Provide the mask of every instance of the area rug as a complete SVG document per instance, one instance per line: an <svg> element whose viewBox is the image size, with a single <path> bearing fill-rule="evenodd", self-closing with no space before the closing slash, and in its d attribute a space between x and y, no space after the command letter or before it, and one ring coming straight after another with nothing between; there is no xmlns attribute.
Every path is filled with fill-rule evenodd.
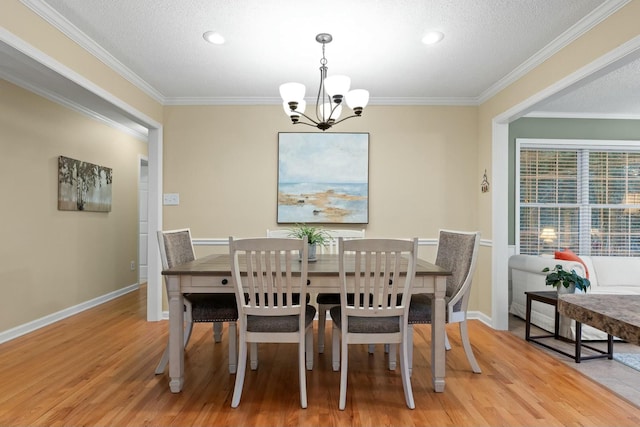
<svg viewBox="0 0 640 427"><path fill-rule="evenodd" d="M640 371L640 353L613 353L613 359L618 361L630 367Z"/></svg>

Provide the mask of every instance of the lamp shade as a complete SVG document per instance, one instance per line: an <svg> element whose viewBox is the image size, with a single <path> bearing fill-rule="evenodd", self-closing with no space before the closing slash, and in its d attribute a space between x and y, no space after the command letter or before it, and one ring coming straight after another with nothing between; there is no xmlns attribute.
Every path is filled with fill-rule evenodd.
<svg viewBox="0 0 640 427"><path fill-rule="evenodd" d="M551 243L558 237L554 228L543 228L541 233L540 235L540 239L547 243Z"/></svg>
<svg viewBox="0 0 640 427"><path fill-rule="evenodd" d="M301 83L289 82L280 85L279 90L283 101L288 102L296 102L300 103L303 99L305 94L306 87Z"/></svg>
<svg viewBox="0 0 640 427"><path fill-rule="evenodd" d="M640 205L640 194L638 193L627 193L623 201L623 204L628 205ZM633 207L624 210L625 213L636 214L640 212L640 209Z"/></svg>
<svg viewBox="0 0 640 427"><path fill-rule="evenodd" d="M362 89L356 89L351 91L346 94L346 101L348 106L352 109L359 107L364 109L367 105L369 100L369 91Z"/></svg>
<svg viewBox="0 0 640 427"><path fill-rule="evenodd" d="M288 102L284 101L282 105L284 110L287 115L291 116L295 115L298 116L303 113L304 113L306 106L306 101L302 100L298 102L298 105L295 111L292 111L289 106Z"/></svg>
<svg viewBox="0 0 640 427"><path fill-rule="evenodd" d="M335 95L341 95L343 96L349 91L351 80L348 76L340 75L333 75L325 78L324 83L327 94L332 97Z"/></svg>
<svg viewBox="0 0 640 427"><path fill-rule="evenodd" d="M333 120L337 120L341 114L342 106L334 104L335 108L332 115L332 103L324 103L317 106L318 116L321 121L325 122L329 120L329 116Z"/></svg>

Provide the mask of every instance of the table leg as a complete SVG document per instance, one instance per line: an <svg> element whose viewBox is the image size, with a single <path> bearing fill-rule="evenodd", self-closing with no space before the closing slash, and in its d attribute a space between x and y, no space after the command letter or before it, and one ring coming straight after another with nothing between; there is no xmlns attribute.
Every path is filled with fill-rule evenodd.
<svg viewBox="0 0 640 427"><path fill-rule="evenodd" d="M181 391L184 383L184 305L183 296L180 289L180 276L166 276L169 305L169 371L170 381L169 385L172 393L177 393Z"/></svg>
<svg viewBox="0 0 640 427"><path fill-rule="evenodd" d="M575 324L575 335L576 333L575 342L575 362L580 364L581 360L582 335L581 322L576 321Z"/></svg>
<svg viewBox="0 0 640 427"><path fill-rule="evenodd" d="M531 315L532 301L531 296L527 293L526 299L525 328L525 339L526 341L530 341L531 319Z"/></svg>
<svg viewBox="0 0 640 427"><path fill-rule="evenodd" d="M431 357L432 362L431 366L433 386L436 392L443 392L445 388L445 308L446 276L438 276L435 280L435 294L433 302L432 336Z"/></svg>

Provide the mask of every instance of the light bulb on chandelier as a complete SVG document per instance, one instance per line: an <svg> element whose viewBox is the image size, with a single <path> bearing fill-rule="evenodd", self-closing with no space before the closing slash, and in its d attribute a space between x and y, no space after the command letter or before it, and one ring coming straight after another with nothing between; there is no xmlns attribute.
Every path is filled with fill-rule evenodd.
<svg viewBox="0 0 640 427"><path fill-rule="evenodd" d="M306 104L304 97L306 88L303 84L291 82L280 85L280 94L283 100L283 107L286 114L290 117L293 124L303 124L318 128L324 131L336 124L353 117L360 117L369 100L369 91L362 89L357 89L349 91L351 79L344 75L327 76L327 61L325 57L325 44L332 42L332 35L325 33L316 35L316 41L322 44L322 55L320 71L320 86L317 93L315 119L305 114ZM353 114L339 120L342 110L342 101L346 101L347 106L353 110Z"/></svg>

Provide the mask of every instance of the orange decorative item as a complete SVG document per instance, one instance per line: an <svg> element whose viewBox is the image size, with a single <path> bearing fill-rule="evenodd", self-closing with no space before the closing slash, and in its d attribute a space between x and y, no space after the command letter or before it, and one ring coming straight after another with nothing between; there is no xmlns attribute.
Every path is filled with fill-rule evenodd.
<svg viewBox="0 0 640 427"><path fill-rule="evenodd" d="M570 249L567 248L563 251L556 251L554 255L555 259L567 260L572 261L576 261L580 263L584 266L585 271L585 275L588 280L589 276L589 272L587 267L583 260L576 254Z"/></svg>

